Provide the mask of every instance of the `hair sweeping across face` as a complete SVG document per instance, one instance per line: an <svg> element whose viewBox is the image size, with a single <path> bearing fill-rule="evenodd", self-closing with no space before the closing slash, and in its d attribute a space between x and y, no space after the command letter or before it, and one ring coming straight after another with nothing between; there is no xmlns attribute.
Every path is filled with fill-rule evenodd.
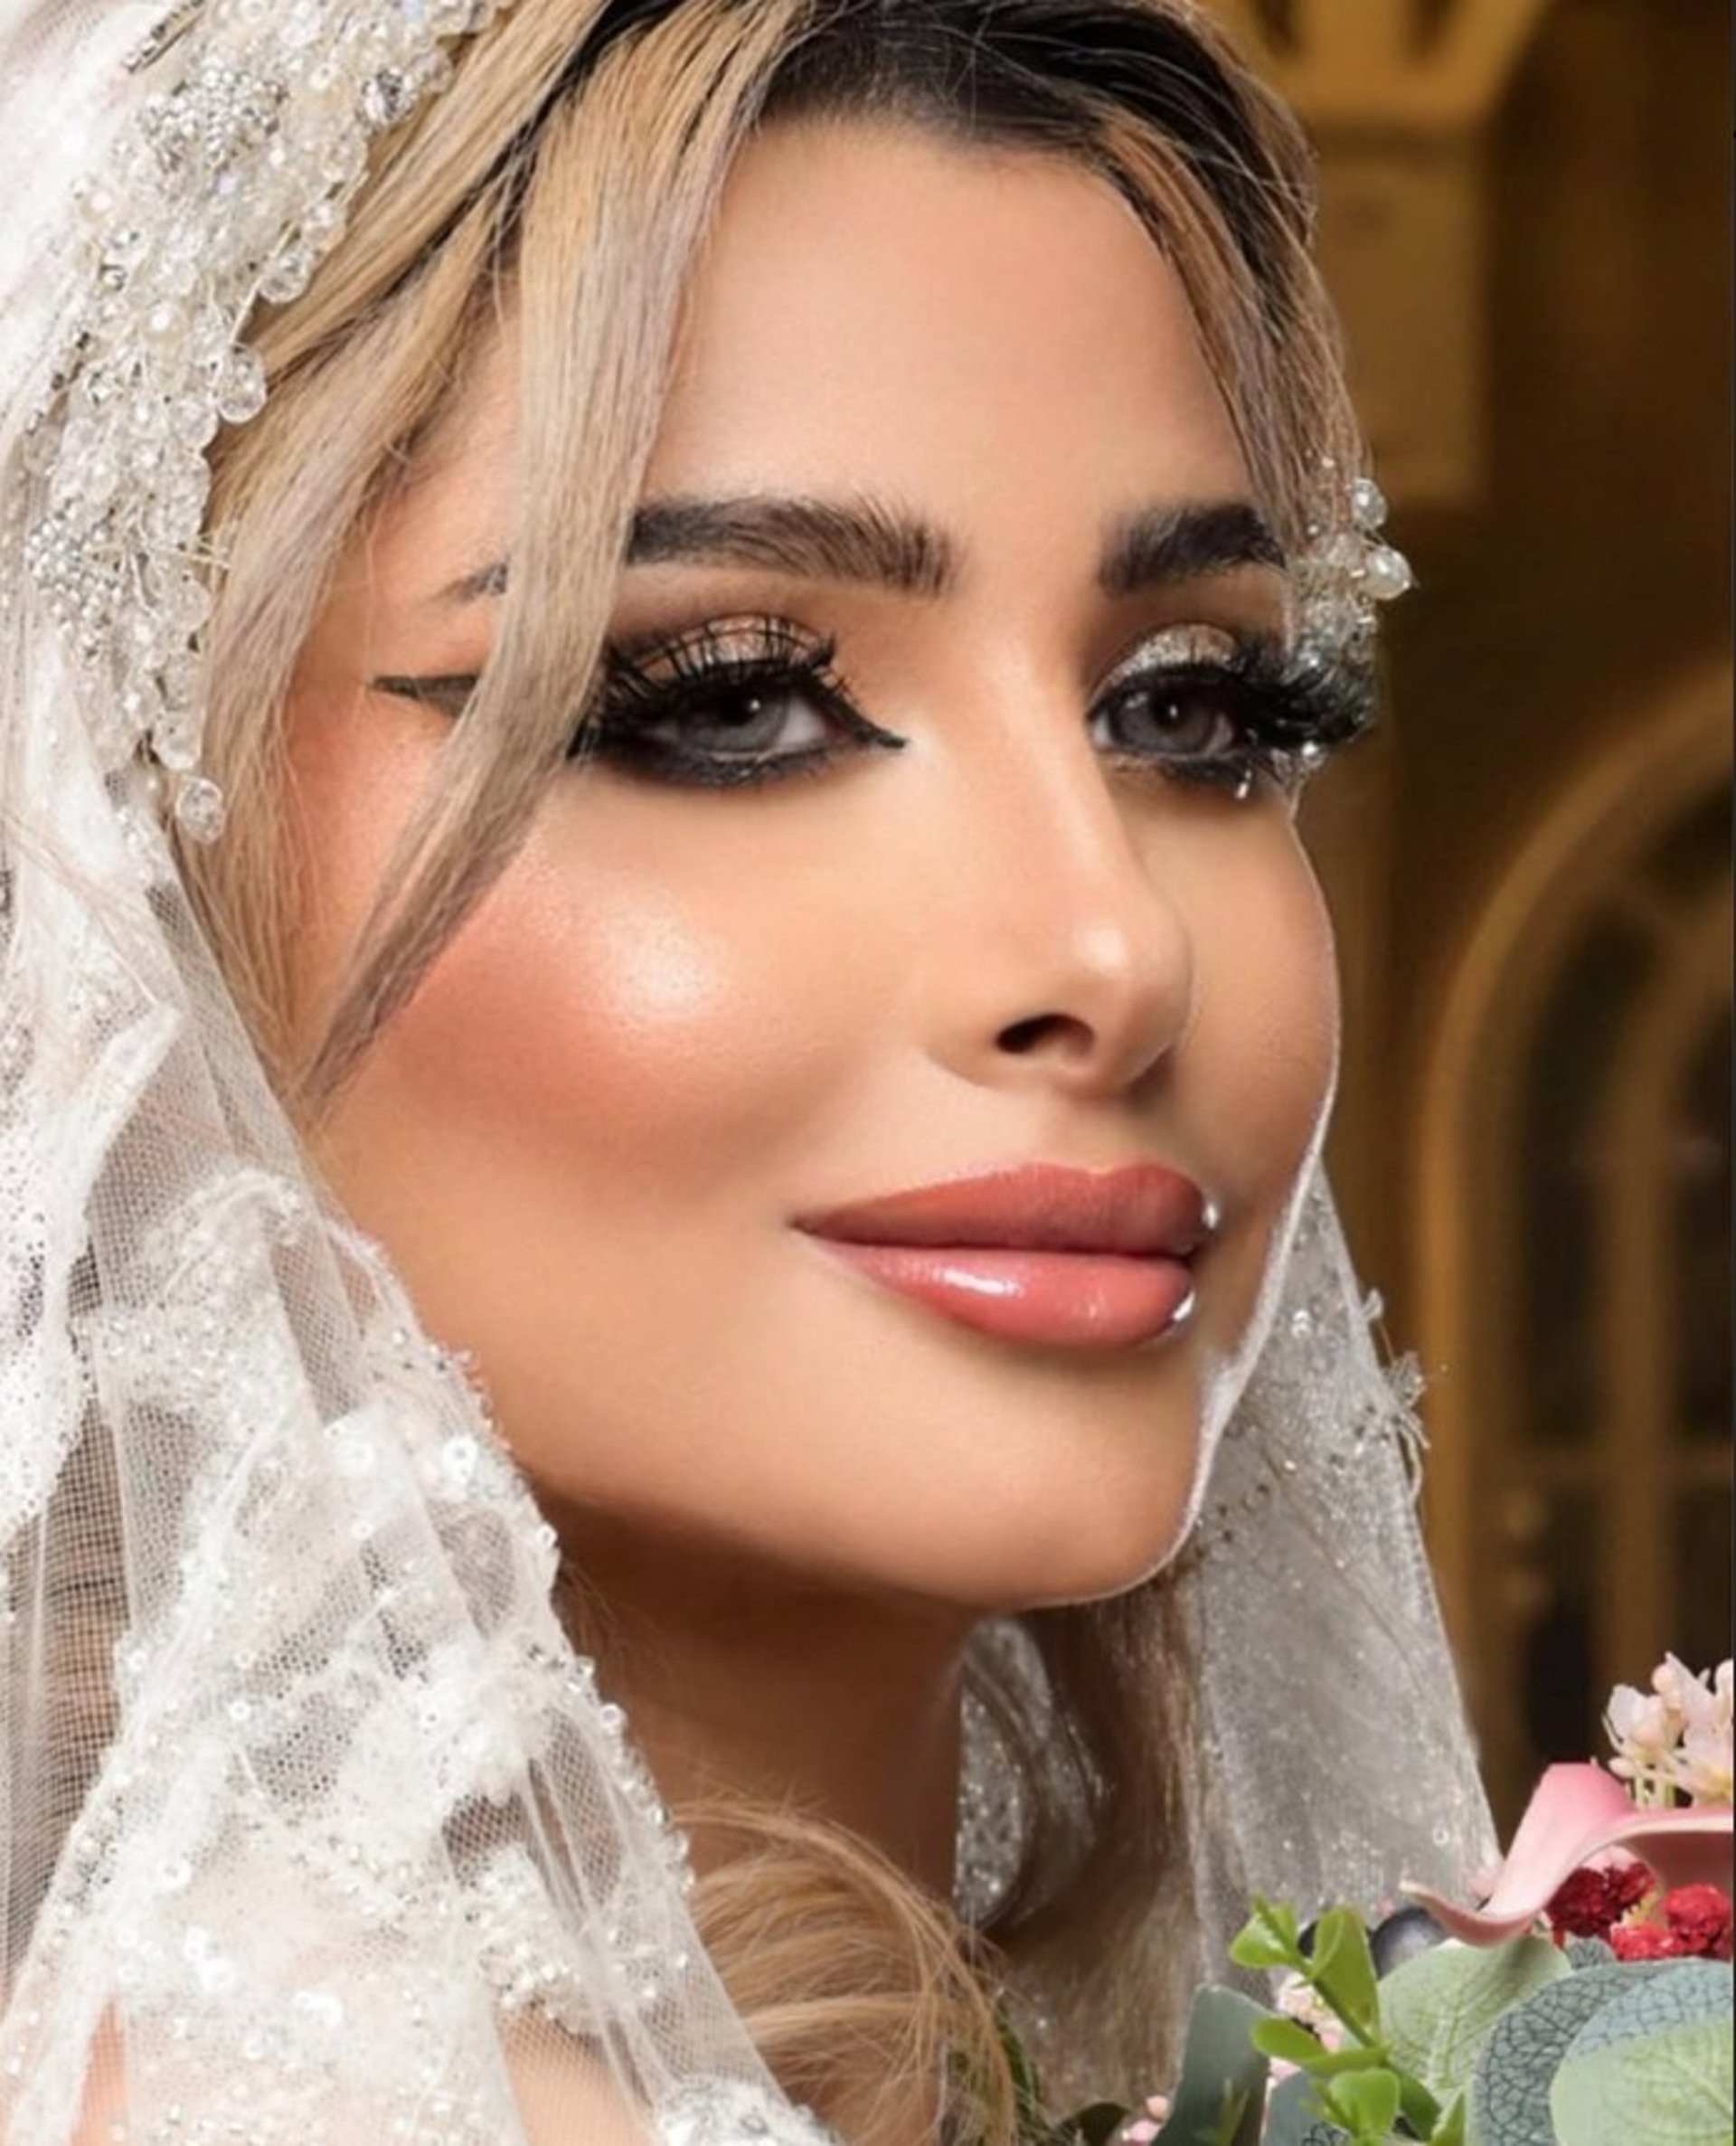
<svg viewBox="0 0 1736 2146"><path fill-rule="evenodd" d="M207 767L231 801L225 841L184 855L184 871L233 990L289 1108L309 1125L514 852L594 680L694 263L739 145L770 118L873 118L1080 162L1128 201L1182 281L1267 518L1288 550L1305 542L1326 457L1348 472L1359 462L1333 325L1310 256L1311 168L1296 125L1191 8L1170 0L518 0L507 19L458 53L454 82L413 125L383 144L353 229L299 300L265 315L256 336L273 388L262 418L217 445L212 519L227 570L207 638ZM708 1817L743 1846L699 1886L697 1918L738 2007L785 2084L864 2138L912 2136L912 2109L948 2097L958 2138L1010 2139L1014 2094L989 1997L995 1952L1060 2023L1079 2005L1122 2074L1085 2083L1095 2094L1148 2091L1196 1972L1188 1905L1204 1791L1190 1723L1193 1669L1171 1567L1127 1596L1024 1618L1049 1680L1044 1719L986 1671L980 1694L1023 1775L1030 1820L1024 1865L981 1944L864 1845L813 1822L742 1810ZM314 1023L292 1002L288 956L307 870L288 814L284 708L291 674L341 552L414 470L496 329L515 326L525 474L510 580L491 657L381 884L345 982Z"/></svg>

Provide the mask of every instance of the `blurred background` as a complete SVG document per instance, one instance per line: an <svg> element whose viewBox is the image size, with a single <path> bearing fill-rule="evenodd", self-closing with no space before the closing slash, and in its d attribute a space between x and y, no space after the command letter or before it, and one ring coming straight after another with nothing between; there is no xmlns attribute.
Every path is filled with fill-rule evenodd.
<svg viewBox="0 0 1736 2146"><path fill-rule="evenodd" d="M1346 1054L1332 1160L1354 1251L1385 1300L1388 1340L1421 1359L1432 1447L1424 1517L1501 1826L1509 1829L1542 1763L1603 1751L1598 1716L1614 1681L1639 1682L1667 1647L1701 1668L1731 1652L1731 747L1729 15L1724 0L1209 0L1307 119L1320 151L1323 262L1344 318L1359 403L1420 591L1387 611L1390 720L1315 788L1306 816L1339 926L1346 978Z"/></svg>

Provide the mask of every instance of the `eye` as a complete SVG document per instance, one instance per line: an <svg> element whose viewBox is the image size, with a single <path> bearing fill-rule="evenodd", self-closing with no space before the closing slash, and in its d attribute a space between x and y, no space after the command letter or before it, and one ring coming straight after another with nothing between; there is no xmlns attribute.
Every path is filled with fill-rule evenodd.
<svg viewBox="0 0 1736 2146"><path fill-rule="evenodd" d="M574 739L574 756L596 758L644 780L712 788L767 783L801 773L813 773L871 749L896 749L905 742L868 721L835 667L835 646L782 619L756 617L712 621L695 630L635 649L611 648L598 701Z"/></svg>
<svg viewBox="0 0 1736 2146"><path fill-rule="evenodd" d="M1100 750L1125 761L1142 762L1179 779L1248 794L1260 772L1283 773L1262 717L1263 697L1250 677L1250 654L1236 637L1215 627L1189 626L1166 629L1145 641L1117 666L1096 696L1088 719L1089 734Z"/></svg>
<svg viewBox="0 0 1736 2146"><path fill-rule="evenodd" d="M1242 733L1231 706L1226 680L1209 676L1172 676L1129 685L1098 705L1091 717L1095 741L1113 750L1156 758L1208 759L1228 752L1242 741Z"/></svg>
<svg viewBox="0 0 1736 2146"><path fill-rule="evenodd" d="M712 684L689 685L683 706L659 715L635 717L630 729L635 739L666 746L681 745L721 758L738 756L752 759L824 747L836 738L841 728L807 680L770 680L761 683L720 679ZM600 727L606 731L621 717L618 710L605 714Z"/></svg>

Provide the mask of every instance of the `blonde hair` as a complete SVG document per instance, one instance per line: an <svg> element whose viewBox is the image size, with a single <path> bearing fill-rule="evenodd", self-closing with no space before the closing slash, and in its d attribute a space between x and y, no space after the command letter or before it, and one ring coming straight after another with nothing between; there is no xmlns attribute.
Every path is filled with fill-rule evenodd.
<svg viewBox="0 0 1736 2146"><path fill-rule="evenodd" d="M1333 324L1311 265L1309 160L1292 121L1181 0L519 0L508 18L461 51L453 86L382 150L353 231L301 299L265 317L256 336L273 383L265 415L218 446L212 511L229 565L209 634L208 766L231 799L231 835L184 859L186 876L241 1007L290 1108L311 1123L514 850L595 676L693 260L741 142L768 119L870 116L1082 160L1128 198L1184 282L1266 515L1287 546L1303 541L1325 457L1357 462ZM517 323L527 483L495 650L382 884L337 1002L310 1049L294 1043L287 957L306 868L285 826L282 713L290 676L339 552L402 481L507 311ZM1026 1618L1047 1685L1041 1720L1020 1688L985 1671L982 1696L1024 1780L1031 1822L1023 1866L986 1936L1056 2017L1084 2016L1109 2074L1083 2084L1129 2095L1159 2084L1178 2007L1194 1969L1188 1916L1202 1791L1189 1712L1193 1677L1172 1570L1125 1598ZM989 1967L951 1916L861 1844L785 1813L711 1813L740 1848L700 1888L701 1930L767 2056L798 2094L848 2112L859 2135L910 2136L910 2113L851 2100L873 2077L934 2083L965 2138L1011 2139L1014 2091L987 1993Z"/></svg>

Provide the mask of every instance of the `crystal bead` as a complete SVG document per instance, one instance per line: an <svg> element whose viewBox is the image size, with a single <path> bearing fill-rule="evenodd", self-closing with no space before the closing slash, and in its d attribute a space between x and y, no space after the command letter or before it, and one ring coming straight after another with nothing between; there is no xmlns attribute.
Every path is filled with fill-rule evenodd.
<svg viewBox="0 0 1736 2146"><path fill-rule="evenodd" d="M288 304L300 296L311 279L315 263L313 252L306 244L297 242L286 247L267 269L260 279L259 294L268 303Z"/></svg>
<svg viewBox="0 0 1736 2146"><path fill-rule="evenodd" d="M187 774L196 766L199 758L200 740L196 724L184 715L162 718L150 730L152 751L162 766L173 772ZM179 801L176 815L186 824Z"/></svg>
<svg viewBox="0 0 1736 2146"><path fill-rule="evenodd" d="M373 131L381 132L399 123L412 110L417 100L417 86L405 72L390 67L378 72L363 84L357 108L365 125Z"/></svg>
<svg viewBox="0 0 1736 2146"><path fill-rule="evenodd" d="M1401 596L1414 585L1414 576L1409 562L1401 553L1388 545L1375 545L1370 549L1363 564L1363 583L1369 596L1377 600L1386 600Z"/></svg>
<svg viewBox="0 0 1736 2146"><path fill-rule="evenodd" d="M189 776L181 782L176 792L174 809L175 821L192 839L203 845L216 841L223 828L226 805L221 789L205 777Z"/></svg>
<svg viewBox="0 0 1736 2146"><path fill-rule="evenodd" d="M165 603L165 614L176 630L187 636L194 635L206 623L212 610L212 596L206 586L193 574L184 573L177 577L175 585Z"/></svg>
<svg viewBox="0 0 1736 2146"><path fill-rule="evenodd" d="M364 138L361 134L352 133L335 137L326 146L321 167L322 176L331 184L346 187L360 180L367 167L367 151Z"/></svg>
<svg viewBox="0 0 1736 2146"><path fill-rule="evenodd" d="M1382 525L1387 516L1388 504L1379 485L1370 477L1363 477L1354 480L1350 488L1351 511L1358 527L1365 533L1372 534Z"/></svg>
<svg viewBox="0 0 1736 2146"><path fill-rule="evenodd" d="M264 364L256 353L243 347L230 352L216 383L216 409L223 422L233 425L245 424L260 412L268 398L268 383Z"/></svg>
<svg viewBox="0 0 1736 2146"><path fill-rule="evenodd" d="M200 453L216 435L220 423L216 411L207 401L201 397L189 395L182 398L172 407L169 417L170 430L179 443Z"/></svg>

